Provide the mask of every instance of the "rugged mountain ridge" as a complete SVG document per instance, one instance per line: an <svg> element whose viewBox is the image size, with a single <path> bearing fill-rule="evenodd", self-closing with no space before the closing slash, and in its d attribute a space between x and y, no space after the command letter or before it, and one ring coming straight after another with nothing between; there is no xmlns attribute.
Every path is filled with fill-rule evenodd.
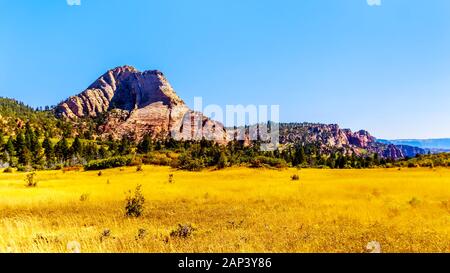
<svg viewBox="0 0 450 273"><path fill-rule="evenodd" d="M341 129L338 125L334 124L296 123L284 123L280 125L280 144L301 143L306 144L317 143L325 152L333 149L338 149L348 154L354 153L358 155L376 153L385 158L398 159L408 157L412 157L418 154L424 154L426 151L422 149L405 145L396 146L396 145L378 142L377 139L368 132L364 130L353 132L348 129Z"/></svg>

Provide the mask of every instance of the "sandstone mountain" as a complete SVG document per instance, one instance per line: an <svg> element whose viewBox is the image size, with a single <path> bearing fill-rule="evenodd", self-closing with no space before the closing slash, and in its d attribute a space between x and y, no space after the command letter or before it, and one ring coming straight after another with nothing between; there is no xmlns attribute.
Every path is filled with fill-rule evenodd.
<svg viewBox="0 0 450 273"><path fill-rule="evenodd" d="M211 120L199 113L191 111L183 101L176 93L162 72L155 70L140 72L131 66L123 66L111 70L104 74L83 92L66 100L57 106L55 110L57 116L71 120L75 120L92 117L102 117L102 123L99 128L100 134L104 136L111 135L117 139L125 135L138 139L149 133L154 138L159 137L163 138L171 136L180 139L212 137L219 142L226 142L226 132L222 124ZM205 134L214 134L209 137Z"/></svg>

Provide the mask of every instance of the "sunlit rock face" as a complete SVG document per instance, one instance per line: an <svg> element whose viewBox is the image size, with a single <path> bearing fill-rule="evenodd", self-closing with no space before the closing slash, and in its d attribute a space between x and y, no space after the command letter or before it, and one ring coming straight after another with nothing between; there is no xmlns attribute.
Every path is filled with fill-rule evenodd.
<svg viewBox="0 0 450 273"><path fill-rule="evenodd" d="M215 141L222 142L226 141L226 133L222 125L190 110L180 97L176 93L162 72L155 70L140 72L131 66L123 66L111 70L103 75L84 91L78 95L71 97L57 106L56 114L61 117L72 120L89 117L97 117L101 116L104 120L100 127L101 135L110 135L117 139L125 135L138 139L148 134L155 138L165 138L170 136L181 139L189 139L193 136L200 139L213 133ZM202 121L202 126L198 127L186 124L194 114ZM214 132L210 131L212 124L216 126ZM188 128L197 130L194 132L183 130Z"/></svg>

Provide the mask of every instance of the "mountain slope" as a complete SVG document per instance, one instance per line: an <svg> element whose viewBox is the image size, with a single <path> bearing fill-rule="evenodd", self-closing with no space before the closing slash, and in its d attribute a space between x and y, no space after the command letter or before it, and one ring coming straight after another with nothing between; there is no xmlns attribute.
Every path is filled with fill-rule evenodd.
<svg viewBox="0 0 450 273"><path fill-rule="evenodd" d="M4 135L12 135L16 134L18 130L24 128L26 122L30 122L33 127L41 129L53 134L58 134L61 126L55 126L58 122L51 111L38 111L28 106L23 103L13 99L6 98L0 97L0 129Z"/></svg>
<svg viewBox="0 0 450 273"><path fill-rule="evenodd" d="M188 139L193 136L210 137L205 134L211 134L220 142L226 141L227 137L223 125L208 119L200 113L194 113L175 92L169 82L161 72L156 70L141 72L130 66L123 66L111 70L104 74L83 92L66 100L57 106L55 110L57 116L70 120L77 120L81 118L101 117L102 121L99 127L101 136L111 136L119 138L125 135L135 139L141 139L144 135L149 134L155 138L164 138L171 137ZM191 122L194 119L202 123L193 130L186 130L193 128ZM211 125L215 130L207 130Z"/></svg>

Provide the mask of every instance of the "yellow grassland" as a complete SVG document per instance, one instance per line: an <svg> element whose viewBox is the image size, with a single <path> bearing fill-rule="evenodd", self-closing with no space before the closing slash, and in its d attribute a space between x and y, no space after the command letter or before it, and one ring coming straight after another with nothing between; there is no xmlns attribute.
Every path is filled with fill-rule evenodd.
<svg viewBox="0 0 450 273"><path fill-rule="evenodd" d="M36 179L39 185L33 189L25 187L25 173L0 174L0 252L68 252L67 244L74 241L79 243L82 252L294 252L364 252L368 242L375 241L380 243L383 252L450 252L450 169L401 169L344 170L290 169L281 171L264 169L232 168L220 171L186 172L173 170L167 167L144 166L142 172L137 172L135 167L102 171L101 177L97 172L69 171L47 171L37 172ZM126 192L135 188L140 183L146 199L144 215L139 218L128 218L124 216ZM170 236L171 231L177 228L178 224L191 224L196 228L191 237L183 238ZM293 174L299 174L300 181L291 181ZM173 183L169 183L169 174L173 174Z"/></svg>

